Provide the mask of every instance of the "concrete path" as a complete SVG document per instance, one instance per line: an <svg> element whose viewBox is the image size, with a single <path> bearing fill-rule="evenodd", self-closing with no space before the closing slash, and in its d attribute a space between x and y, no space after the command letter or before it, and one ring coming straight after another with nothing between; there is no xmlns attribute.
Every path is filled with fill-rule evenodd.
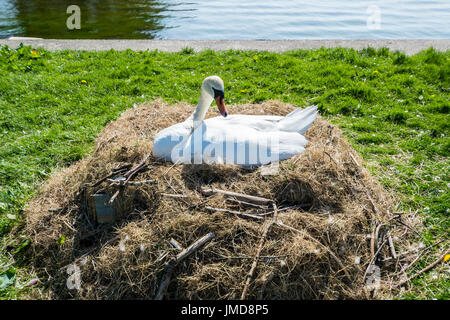
<svg viewBox="0 0 450 320"><path fill-rule="evenodd" d="M264 50L278 52L299 49L312 49L324 47L328 48L337 47L345 47L357 49L362 49L368 47L380 48L387 47L392 51L399 50L409 55L413 54L433 46L436 50L443 51L450 49L450 39L436 40L217 40L213 41L209 40L60 40L33 38L27 38L13 37L8 39L0 39L0 45L7 45L11 47L16 47L21 43L32 46L36 48L41 47L50 50L62 50L66 49L79 50L124 50L129 49L137 51L142 50L156 50L171 52L175 52L187 47L193 48L196 52L207 49L218 50Z"/></svg>

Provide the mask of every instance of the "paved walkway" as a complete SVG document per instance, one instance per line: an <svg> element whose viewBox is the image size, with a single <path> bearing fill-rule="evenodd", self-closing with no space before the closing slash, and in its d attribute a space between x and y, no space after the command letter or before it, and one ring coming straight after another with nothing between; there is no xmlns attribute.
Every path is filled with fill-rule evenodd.
<svg viewBox="0 0 450 320"><path fill-rule="evenodd" d="M0 45L7 45L11 47L16 47L21 43L32 46L36 48L41 47L51 50L62 50L66 49L81 50L124 50L128 49L135 50L153 50L157 49L161 51L174 52L179 51L184 48L189 47L197 51L208 49L217 50L226 50L230 49L241 50L264 50L276 52L299 49L313 49L323 47L347 47L357 49L362 49L368 47L380 48L387 47L392 51L399 50L404 52L409 55L413 54L433 46L437 50L444 51L450 49L450 39L436 40L212 40L105 40L59 40L32 38L23 38L13 37L8 39L0 39Z"/></svg>

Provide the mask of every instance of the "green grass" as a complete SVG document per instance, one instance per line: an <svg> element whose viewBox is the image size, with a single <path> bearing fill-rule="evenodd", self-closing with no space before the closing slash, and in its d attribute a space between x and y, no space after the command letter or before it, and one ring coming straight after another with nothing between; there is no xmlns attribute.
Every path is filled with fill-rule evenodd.
<svg viewBox="0 0 450 320"><path fill-rule="evenodd" d="M377 50L370 48L360 51L339 48L335 49L303 50L284 53L228 51L221 52L207 51L196 53L188 48L178 53L118 51L93 52L65 51L51 52L24 47L13 49L4 46L0 51L0 185L0 274L7 269L16 276L15 285L0 290L0 298L19 298L34 289L22 288L33 276L30 271L27 250L29 243L22 231L25 219L23 212L24 205L56 168L66 167L92 152L93 142L100 130L109 122L117 118L124 110L142 102L161 97L168 102L185 101L196 105L201 83L205 76L216 74L222 77L226 86L226 100L233 114L233 104L277 99L298 105L318 104L322 113L342 129L355 148L366 161L366 165L388 190L402 199L400 210L417 210L423 219L426 227L419 241L427 245L449 236L449 127L450 51L442 53L431 49L412 56L383 49ZM449 299L449 279L440 268L415 280L413 290L398 298L415 299ZM410 273L417 271L432 260L437 251L422 259Z"/></svg>

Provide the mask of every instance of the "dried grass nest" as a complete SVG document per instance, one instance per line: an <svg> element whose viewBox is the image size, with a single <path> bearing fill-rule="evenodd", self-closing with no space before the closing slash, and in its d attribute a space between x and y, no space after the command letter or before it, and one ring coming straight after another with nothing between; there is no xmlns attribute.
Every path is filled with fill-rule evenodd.
<svg viewBox="0 0 450 320"><path fill-rule="evenodd" d="M48 279L39 298L58 299L154 299L165 272L165 265L181 251L170 243L171 238L185 248L206 234L214 232L215 238L176 266L164 299L240 299L253 261L257 261L245 299L359 299L389 297L395 261L388 239L394 239L396 250L408 249L413 244L409 226L418 224L414 216L392 214L396 203L370 175L362 165L363 161L344 138L340 130L319 116L306 134L309 144L303 154L281 162L278 175L261 175L261 168L249 169L227 165L173 165L150 156L154 134L162 129L185 119L195 107L182 103L172 105L158 100L126 110L119 119L108 124L100 134L92 155L53 175L27 206L27 232L32 240L33 266L42 279ZM262 243L261 237L268 221L273 221L272 208L256 208L216 195L207 197L200 191L204 186L267 198L274 201L278 209L277 219L288 228L273 224ZM89 197L96 192L103 192L111 196L120 190L114 202L118 204L122 217L115 224L96 224L89 212ZM259 104L249 104L230 107L231 113L285 115L295 107L276 100ZM131 177L130 181L156 180L142 185L119 186L103 177L113 178L144 161L145 166ZM379 291L368 287L370 263L381 268ZM266 223L228 213L205 210L206 206L248 213L266 218ZM74 287L74 278L78 274L80 282ZM206 116L216 116L212 111Z"/></svg>

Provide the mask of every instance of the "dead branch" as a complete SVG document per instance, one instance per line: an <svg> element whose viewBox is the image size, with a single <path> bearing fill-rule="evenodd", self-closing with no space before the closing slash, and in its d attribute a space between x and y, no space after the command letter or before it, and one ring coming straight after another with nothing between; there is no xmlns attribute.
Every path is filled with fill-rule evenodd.
<svg viewBox="0 0 450 320"><path fill-rule="evenodd" d="M128 179L125 181L129 181L133 175L140 171L141 170L146 167L146 162L151 155L151 152L144 157L144 158L137 166L130 170L126 172L123 176Z"/></svg>
<svg viewBox="0 0 450 320"><path fill-rule="evenodd" d="M207 196L209 196L215 194L222 194L226 196L227 197L232 197L238 199L236 200L240 200L252 203L263 205L267 205L274 202L272 200L260 197L243 194L217 189L202 189L202 193Z"/></svg>
<svg viewBox="0 0 450 320"><path fill-rule="evenodd" d="M389 248L390 246L390 251L393 258L393 259L397 259L397 255L394 245L392 237L390 233L390 231L387 232L387 233Z"/></svg>
<svg viewBox="0 0 450 320"><path fill-rule="evenodd" d="M175 198L188 198L189 196L182 194L173 194L161 193L162 196L170 197Z"/></svg>
<svg viewBox="0 0 450 320"><path fill-rule="evenodd" d="M375 255L375 245L376 247L375 240L375 235L376 225L374 225L372 229L372 231L370 239L370 244L371 260L372 260Z"/></svg>
<svg viewBox="0 0 450 320"><path fill-rule="evenodd" d="M111 178L120 173L123 171L124 171L130 167L130 165L126 166L125 165L118 168L113 169L112 171L113 172L108 175L102 178L101 178L94 183L87 186L93 188L99 185L103 182L110 178Z"/></svg>
<svg viewBox="0 0 450 320"><path fill-rule="evenodd" d="M113 184L122 186L126 185L130 185L139 186L152 183L156 181L155 179L146 180L140 181L118 181L113 179L109 179L107 180Z"/></svg>
<svg viewBox="0 0 450 320"><path fill-rule="evenodd" d="M175 268L180 262L195 252L215 237L215 233L211 232L201 238L192 244L181 252L175 257L170 260L164 267L165 273L159 287L155 300L161 300L163 299Z"/></svg>
<svg viewBox="0 0 450 320"><path fill-rule="evenodd" d="M120 193L120 189L116 191L110 199L108 203L109 203L109 205L113 204L113 203L119 194Z"/></svg>
<svg viewBox="0 0 450 320"><path fill-rule="evenodd" d="M374 249L377 250L379 246L379 242L378 241L380 237L380 234L381 228L385 226L382 222L381 224L380 224L376 227L374 237Z"/></svg>
<svg viewBox="0 0 450 320"><path fill-rule="evenodd" d="M205 206L204 208L207 210L216 212L220 212L232 214L240 217L254 220L258 221L262 221L266 220L262 217L255 215L245 213L241 213L241 212L224 209Z"/></svg>
<svg viewBox="0 0 450 320"><path fill-rule="evenodd" d="M236 203L241 206L248 207L250 207L265 210L269 208L267 206L263 206L255 204L248 202L238 200L231 198L229 198L225 199L231 202Z"/></svg>

